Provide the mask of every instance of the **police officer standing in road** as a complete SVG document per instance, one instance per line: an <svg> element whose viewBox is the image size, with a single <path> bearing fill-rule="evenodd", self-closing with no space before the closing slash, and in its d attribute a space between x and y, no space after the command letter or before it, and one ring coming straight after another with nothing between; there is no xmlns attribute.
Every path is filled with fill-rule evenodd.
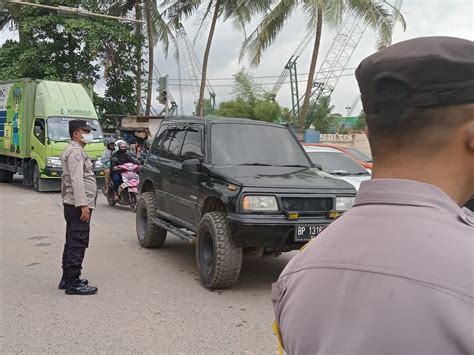
<svg viewBox="0 0 474 355"><path fill-rule="evenodd" d="M462 207L474 194L474 42L451 37L426 37L401 42L381 50L362 61L356 71L364 110L367 114L368 136L374 160L373 179L362 183L353 207L332 224L289 263L272 289L272 298L283 345L288 354L474 354L474 266L473 262L474 212Z"/></svg>
<svg viewBox="0 0 474 355"><path fill-rule="evenodd" d="M86 120L71 120L69 124L70 143L65 149L61 157L62 169L62 195L66 224L66 241L62 261L63 275L58 288L65 289L65 294L76 295L90 295L96 293L99 289L88 285L88 281L80 278L85 251L89 243L90 223L92 210L96 207L97 186L93 170L93 165L83 148L93 141L92 128Z"/></svg>

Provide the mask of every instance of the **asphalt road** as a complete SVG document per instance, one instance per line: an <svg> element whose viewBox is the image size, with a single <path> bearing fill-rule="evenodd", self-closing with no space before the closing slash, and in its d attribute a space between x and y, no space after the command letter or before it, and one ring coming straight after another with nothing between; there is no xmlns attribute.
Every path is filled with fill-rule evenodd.
<svg viewBox="0 0 474 355"><path fill-rule="evenodd" d="M90 246L87 252L82 276L99 288L99 293L92 296L69 296L56 288L61 275L60 262L64 240L65 225L59 193L37 193L23 186L16 180L11 184L0 184L0 353L199 353L212 354L233 353L270 354L276 351L275 340L271 330L273 315L269 289L289 260L289 254L274 258L245 257L240 282L231 290L210 292L201 286L194 259L194 246L171 236L167 240L164 248L148 250L140 247L135 235L135 214L125 208L108 206L104 197L99 197L97 210L93 214Z"/></svg>

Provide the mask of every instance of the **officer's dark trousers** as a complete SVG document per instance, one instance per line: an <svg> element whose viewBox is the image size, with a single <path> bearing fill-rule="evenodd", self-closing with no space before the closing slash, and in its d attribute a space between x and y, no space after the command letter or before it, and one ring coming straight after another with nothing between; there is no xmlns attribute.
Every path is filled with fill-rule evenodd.
<svg viewBox="0 0 474 355"><path fill-rule="evenodd" d="M85 250L89 244L90 222L85 222L81 221L81 208L72 206L68 204L64 204L64 215L66 222L66 242L64 248L62 261L63 277L68 283L73 283L78 280L81 273Z"/></svg>

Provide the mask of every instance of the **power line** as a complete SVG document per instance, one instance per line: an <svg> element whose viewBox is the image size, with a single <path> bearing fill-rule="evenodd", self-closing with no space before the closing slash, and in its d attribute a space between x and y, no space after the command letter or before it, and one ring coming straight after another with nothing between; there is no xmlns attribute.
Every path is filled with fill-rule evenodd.
<svg viewBox="0 0 474 355"><path fill-rule="evenodd" d="M183 86L188 87L201 86L198 84L187 84L173 83L168 84L171 86ZM235 87L235 84L217 84L212 86L219 87ZM254 83L257 85L273 85L276 83L274 82L269 82L265 83ZM353 76L356 74L352 73L350 74L346 74L338 76L340 77L344 77ZM302 81L298 81L301 83L307 82L309 80L300 80ZM283 82L283 84L289 84L292 82Z"/></svg>
<svg viewBox="0 0 474 355"><path fill-rule="evenodd" d="M211 78L205 80L214 81L220 81L235 80L235 77L230 77L226 78ZM279 75L270 75L268 76L264 76L252 77L252 79L261 79L274 78L278 78L281 76ZM175 79L171 78L168 80L173 81L189 81L189 80L181 78L182 79ZM343 71L354 70L357 68L344 68L346 69L336 70L337 71ZM299 73L298 76L306 76L310 73ZM330 71L323 71L325 72L319 72L321 73L325 73Z"/></svg>

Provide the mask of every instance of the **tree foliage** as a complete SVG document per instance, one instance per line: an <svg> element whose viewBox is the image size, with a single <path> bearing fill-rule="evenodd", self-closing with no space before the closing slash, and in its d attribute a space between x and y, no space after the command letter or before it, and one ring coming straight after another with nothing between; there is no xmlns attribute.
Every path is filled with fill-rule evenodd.
<svg viewBox="0 0 474 355"><path fill-rule="evenodd" d="M336 115L332 113L334 109L334 105L331 105L330 96L320 97L317 101L312 103L310 110L305 122L305 128L314 127L314 129L323 133L329 133L332 127L334 127L336 123Z"/></svg>
<svg viewBox="0 0 474 355"><path fill-rule="evenodd" d="M0 48L0 79L13 79L25 77L43 79L76 82L87 85L94 84L103 76L106 86L104 98L96 100L96 105L105 113L133 113L135 104L135 91L132 74L137 68L133 48L144 40L132 34L133 26L113 20L97 18L73 18L60 16L48 10L25 7L16 7L10 19L21 33L27 33L20 42L9 40ZM76 5L91 11L101 11L96 2L86 1L77 1L73 4L69 1L45 1L46 4L72 6Z"/></svg>
<svg viewBox="0 0 474 355"><path fill-rule="evenodd" d="M251 75L243 69L234 75L234 80L233 99L221 103L217 111L217 115L225 117L247 118L257 120L272 122L276 122L281 118L282 112L281 108L276 102L268 100L268 94L258 85L254 81Z"/></svg>
<svg viewBox="0 0 474 355"><path fill-rule="evenodd" d="M361 111L355 124L354 127L355 130L360 130L360 131L365 129L367 124L366 121L367 117L364 111Z"/></svg>

